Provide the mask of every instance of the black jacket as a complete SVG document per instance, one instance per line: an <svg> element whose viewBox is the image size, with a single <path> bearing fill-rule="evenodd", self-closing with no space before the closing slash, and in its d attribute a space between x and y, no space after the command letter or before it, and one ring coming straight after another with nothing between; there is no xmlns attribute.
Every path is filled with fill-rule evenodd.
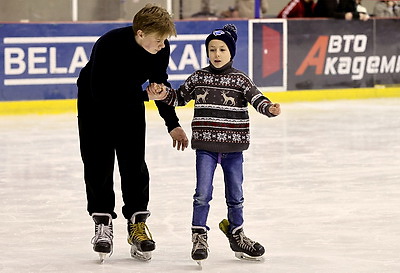
<svg viewBox="0 0 400 273"><path fill-rule="evenodd" d="M93 47L89 62L81 71L78 80L78 115L82 117L93 112L101 112L106 115L111 115L119 117L129 112L130 108L143 108L143 102L148 100L147 94L143 89L142 85L147 81L161 83L170 86L167 80L168 76L167 71L170 53L170 48L168 40L165 41L165 47L156 54L151 54L135 42L132 26L112 30L100 37ZM174 108L166 105L160 102L156 102L160 114L164 119L169 131L178 126L179 126L178 120Z"/></svg>
<svg viewBox="0 0 400 273"><path fill-rule="evenodd" d="M356 6L355 0L339 0L339 2L336 0L318 0L315 6L314 11L314 16L317 17L324 17L340 19L344 19L347 12L349 12L353 13L353 19L357 19L359 18L359 14L356 10Z"/></svg>

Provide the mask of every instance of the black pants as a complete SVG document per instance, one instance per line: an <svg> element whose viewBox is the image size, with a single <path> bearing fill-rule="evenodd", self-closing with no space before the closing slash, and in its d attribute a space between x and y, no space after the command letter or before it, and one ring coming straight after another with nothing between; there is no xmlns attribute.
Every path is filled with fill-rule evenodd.
<svg viewBox="0 0 400 273"><path fill-rule="evenodd" d="M84 165L84 178L86 186L87 202L87 209L90 215L95 212L111 214L114 219L118 216L115 212L115 196L113 174L114 176L115 155L117 159L121 180L122 197L124 204L122 212L126 219L130 219L134 212L147 210L149 199L149 175L145 159L145 116L143 102L134 109L111 114L112 116L101 114L89 114L79 115L79 105L78 108L78 122L81 154Z"/></svg>

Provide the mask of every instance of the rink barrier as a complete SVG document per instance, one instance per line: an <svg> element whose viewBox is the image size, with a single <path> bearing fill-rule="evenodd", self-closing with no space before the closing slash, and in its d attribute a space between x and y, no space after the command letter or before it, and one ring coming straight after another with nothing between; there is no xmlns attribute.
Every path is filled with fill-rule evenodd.
<svg viewBox="0 0 400 273"><path fill-rule="evenodd" d="M279 103L305 102L333 100L349 100L375 98L389 98L400 97L400 87L383 87L381 88L361 88L347 89L325 90L306 90L298 91L276 92L264 92L264 95L268 97L271 101ZM36 114L51 114L76 113L76 99L62 99L60 100L48 100L26 101L10 101L0 102L0 115L13 115ZM146 103L146 108L150 110L155 110L156 107L153 101ZM187 107L193 107L193 101L186 106Z"/></svg>
<svg viewBox="0 0 400 273"><path fill-rule="evenodd" d="M212 29L220 28L222 24L232 23L236 25L241 38L237 40L234 67L247 74L261 90L268 91L315 90L362 88L400 84L400 59L398 43L389 41L400 41L400 19L378 19L372 18L366 22L315 18L316 19L283 19L271 18L250 20L214 20L176 21L177 36L170 39L171 52L167 74L173 88L178 88L188 76L197 70L208 65L208 61L204 41ZM39 23L1 23L0 40L0 101L36 101L43 100L76 99L77 91L76 82L81 68L85 66L90 56L93 45L101 35L112 29L131 25L131 22L119 22ZM281 94L285 98L294 94ZM303 93L299 98L307 96Z"/></svg>

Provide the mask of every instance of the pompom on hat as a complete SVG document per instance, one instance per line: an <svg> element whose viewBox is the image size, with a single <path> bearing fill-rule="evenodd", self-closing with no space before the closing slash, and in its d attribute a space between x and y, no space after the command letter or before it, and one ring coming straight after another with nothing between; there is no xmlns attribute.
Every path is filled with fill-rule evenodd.
<svg viewBox="0 0 400 273"><path fill-rule="evenodd" d="M210 41L215 39L223 41L227 46L229 50L231 55L231 59L233 59L235 55L236 51L237 31L237 29L235 25L231 24L227 24L221 29L215 29L206 39L205 43L207 54L207 58L208 56L208 46Z"/></svg>

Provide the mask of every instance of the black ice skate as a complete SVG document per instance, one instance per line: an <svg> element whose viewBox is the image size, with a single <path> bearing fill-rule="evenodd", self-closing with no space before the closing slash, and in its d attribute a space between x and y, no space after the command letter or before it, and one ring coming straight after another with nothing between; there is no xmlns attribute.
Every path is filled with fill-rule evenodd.
<svg viewBox="0 0 400 273"><path fill-rule="evenodd" d="M144 261L148 261L152 258L151 253L155 248L155 243L152 239L151 234L146 224L146 220L150 215L150 211L143 211L134 213L132 217L128 222L128 242L131 246L131 257Z"/></svg>
<svg viewBox="0 0 400 273"><path fill-rule="evenodd" d="M95 235L90 242L93 244L93 250L99 253L100 261L102 264L107 254L111 256L113 249L113 233L112 218L110 214L104 213L92 213L92 217L95 223Z"/></svg>
<svg viewBox="0 0 400 273"><path fill-rule="evenodd" d="M191 254L192 259L198 263L201 268L202 265L202 261L208 258L208 254L207 233L207 229L203 227L192 227L192 238L193 246Z"/></svg>
<svg viewBox="0 0 400 273"><path fill-rule="evenodd" d="M245 236L244 232L242 227L235 228L230 234L229 229L229 223L227 219L225 219L220 222L219 227L221 230L227 237L229 241L231 249L235 252L235 256L239 259L258 261L262 260L262 255L266 252L263 246L257 242L256 242Z"/></svg>

